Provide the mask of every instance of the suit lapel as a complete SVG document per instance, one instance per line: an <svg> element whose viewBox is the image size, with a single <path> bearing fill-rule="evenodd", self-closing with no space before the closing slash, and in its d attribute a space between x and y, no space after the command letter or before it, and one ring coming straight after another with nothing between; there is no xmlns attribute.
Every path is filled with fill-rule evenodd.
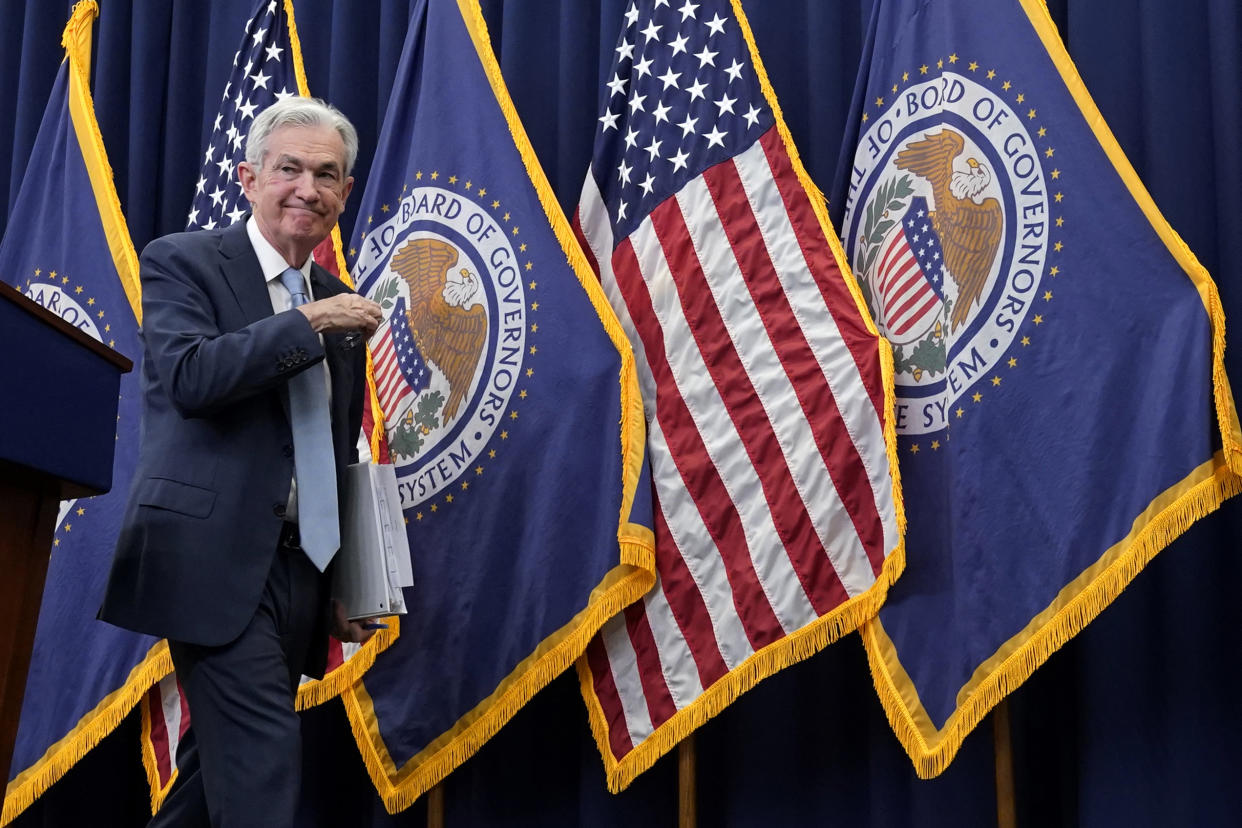
<svg viewBox="0 0 1242 828"><path fill-rule="evenodd" d="M245 221L239 221L227 228L221 236L220 249L222 256L221 270L248 323L253 323L272 315L273 309L260 264L247 235Z"/></svg>

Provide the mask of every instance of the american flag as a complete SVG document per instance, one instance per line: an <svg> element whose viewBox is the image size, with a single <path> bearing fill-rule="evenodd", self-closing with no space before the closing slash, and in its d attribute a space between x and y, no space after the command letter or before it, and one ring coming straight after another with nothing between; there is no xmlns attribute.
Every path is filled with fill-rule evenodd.
<svg viewBox="0 0 1242 828"><path fill-rule="evenodd" d="M805 187L738 3L643 0L629 6L606 87L591 165L574 221L636 354L648 422L650 464L656 493L657 586L613 620L592 643L580 668L611 786L616 791L735 696L781 667L807 656L873 614L902 562L899 511L885 425L890 409L881 368L886 352L839 267L839 244Z"/></svg>
<svg viewBox="0 0 1242 828"><path fill-rule="evenodd" d="M939 238L932 225L925 197L917 196L912 199L900 225L889 236L879 259L875 283L880 296L881 319L893 342L903 343L915 341L937 316L943 302L943 280L945 267Z"/></svg>
<svg viewBox="0 0 1242 828"><path fill-rule="evenodd" d="M298 93L288 22L283 4L277 0L263 0L256 8L246 27L241 44L233 59L232 70L224 90L204 157L185 229L210 229L229 225L244 217L249 210L236 173L236 166L244 160L245 139L254 117L273 102Z"/></svg>
<svg viewBox="0 0 1242 828"><path fill-rule="evenodd" d="M405 298L397 298L392 314L377 334L378 338L372 348L376 388L380 403L389 425L394 424L403 412L399 405L410 395L417 393L426 387L430 380L430 374L413 338L405 313Z"/></svg>

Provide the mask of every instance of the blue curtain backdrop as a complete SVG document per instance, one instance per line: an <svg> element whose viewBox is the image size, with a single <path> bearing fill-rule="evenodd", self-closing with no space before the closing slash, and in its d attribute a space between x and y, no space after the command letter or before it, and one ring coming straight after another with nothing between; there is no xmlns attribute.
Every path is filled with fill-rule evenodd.
<svg viewBox="0 0 1242 828"><path fill-rule="evenodd" d="M1242 606L1233 591L1241 581L1242 504L1234 500L1161 553L1109 609L1034 675L1010 700L1019 825L1231 825L1242 806L1236 775L1242 723L1235 706L1242 648ZM980 726L947 772L931 782L916 779L874 696L860 644L852 637L763 683L698 732L701 825L975 826L995 823L992 728ZM1235 0L1049 0L1050 11L1100 109L1166 217L1217 280L1228 319L1242 321L1242 218L1235 195L1242 182L1242 14ZM92 78L98 117L135 245L183 227L207 132L252 0L101 0ZM574 678L559 678L444 784L447 825L676 825L676 761L670 754L620 796L609 796ZM563 207L572 210L589 159L599 89L627 0L483 0L482 5L516 106ZM743 0L765 63L809 172L826 189L834 171L871 0ZM363 150L356 175L362 192L404 34L408 0L296 0L296 11L310 89L343 109L359 128ZM6 224L62 52L58 41L72 3L0 1L0 230ZM142 825L147 804L133 716L17 821L18 826ZM423 803L393 818L384 813L365 775L338 703L307 713L307 775L302 824L309 826L425 825ZM1226 359L1235 388L1242 388L1242 350L1236 336Z"/></svg>

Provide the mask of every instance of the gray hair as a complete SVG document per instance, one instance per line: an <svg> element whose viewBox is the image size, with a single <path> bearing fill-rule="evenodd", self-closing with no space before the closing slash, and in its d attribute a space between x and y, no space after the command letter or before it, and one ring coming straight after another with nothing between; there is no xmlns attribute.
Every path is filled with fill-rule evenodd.
<svg viewBox="0 0 1242 828"><path fill-rule="evenodd" d="M357 157L358 141L356 130L347 118L336 108L320 99L292 96L278 101L262 111L255 119L248 133L245 154L246 162L256 168L261 168L267 149L267 141L273 131L286 126L312 127L329 126L336 130L343 141L345 154L345 176L349 177Z"/></svg>

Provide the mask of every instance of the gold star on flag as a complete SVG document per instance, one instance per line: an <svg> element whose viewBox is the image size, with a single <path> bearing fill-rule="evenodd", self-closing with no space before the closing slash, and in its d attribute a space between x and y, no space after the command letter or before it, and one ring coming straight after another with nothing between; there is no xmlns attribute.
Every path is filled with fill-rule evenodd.
<svg viewBox="0 0 1242 828"><path fill-rule="evenodd" d="M449 177L448 182L451 184L456 184L456 183L458 179L456 175L453 175Z"/></svg>
<svg viewBox="0 0 1242 828"><path fill-rule="evenodd" d="M972 397L973 401L976 403L980 402L982 398L982 394L980 392L976 392Z"/></svg>
<svg viewBox="0 0 1242 828"><path fill-rule="evenodd" d="M938 440L933 440L931 444L931 448L935 451L939 450L940 444Z"/></svg>
<svg viewBox="0 0 1242 828"><path fill-rule="evenodd" d="M452 494L448 494L445 498L446 503L451 504L453 501L453 496Z"/></svg>
<svg viewBox="0 0 1242 828"><path fill-rule="evenodd" d="M1020 343L1024 346L1030 346L1030 340L1029 336L1023 336Z"/></svg>
<svg viewBox="0 0 1242 828"><path fill-rule="evenodd" d="M919 446L917 443L912 445L910 449L911 453L916 454L920 451Z"/></svg>
<svg viewBox="0 0 1242 828"><path fill-rule="evenodd" d="M1016 367L1017 363L1017 359L1015 357L1011 357L1008 361L1008 367L1012 368Z"/></svg>

